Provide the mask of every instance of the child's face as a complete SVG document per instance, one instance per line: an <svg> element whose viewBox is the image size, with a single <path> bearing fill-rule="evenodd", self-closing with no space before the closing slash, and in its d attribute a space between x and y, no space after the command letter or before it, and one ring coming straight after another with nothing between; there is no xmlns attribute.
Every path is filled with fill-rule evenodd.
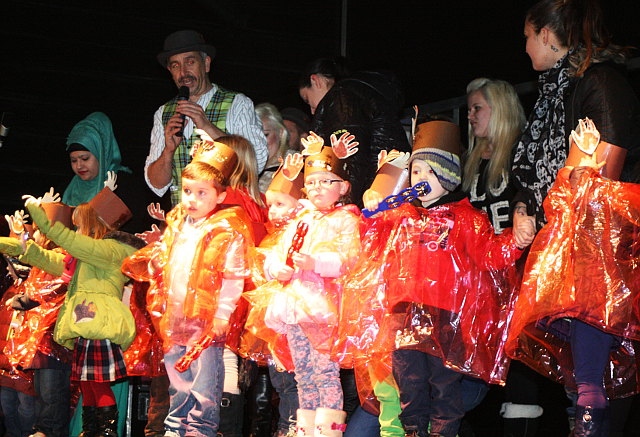
<svg viewBox="0 0 640 437"><path fill-rule="evenodd" d="M269 190L265 194L267 204L269 209L268 216L269 220L273 223L280 221L289 221L299 204L298 200L291 196L291 195L276 191Z"/></svg>
<svg viewBox="0 0 640 437"><path fill-rule="evenodd" d="M427 206L433 203L449 192L443 188L432 169L426 161L419 159L415 159L411 165L411 185L413 186L420 182L428 182L432 191L425 196L417 197L423 204L423 206Z"/></svg>
<svg viewBox="0 0 640 437"><path fill-rule="evenodd" d="M348 183L336 175L330 172L317 172L305 177L304 186L309 200L318 210L332 209L338 201L347 191L349 187Z"/></svg>
<svg viewBox="0 0 640 437"><path fill-rule="evenodd" d="M182 203L188 216L194 220L198 220L205 217L219 205L223 201L226 196L226 192L218 193L216 189L211 182L205 181L200 181L182 178Z"/></svg>

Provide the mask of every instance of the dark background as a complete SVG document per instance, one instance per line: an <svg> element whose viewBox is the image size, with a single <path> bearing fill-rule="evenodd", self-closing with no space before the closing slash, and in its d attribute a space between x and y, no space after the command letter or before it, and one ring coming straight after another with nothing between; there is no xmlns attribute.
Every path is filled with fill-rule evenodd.
<svg viewBox="0 0 640 437"><path fill-rule="evenodd" d="M41 195L52 186L61 192L72 175L65 150L65 138L75 123L93 111L104 111L112 120L124 161L139 177L134 189L143 191L142 170L147 151L154 110L177 92L168 73L155 61L166 34L189 27L200 31L217 49L211 76L213 81L251 97L255 103L270 101L279 107L296 106L308 111L299 98L296 83L300 69L306 62L319 56L340 54L343 17L346 23L344 37L347 56L354 68L382 68L395 70L405 86L406 108L463 95L467 82L478 76L501 78L516 84L533 80L537 77L524 50L523 16L532 1L508 0L449 1L411 0L390 2L325 0L315 1L264 0L180 1L3 0L0 6L0 110L10 131L0 151L0 214L9 213L22 206L21 194ZM605 0L607 19L615 41L640 47L638 0ZM527 111L533 103L531 95L523 99Z"/></svg>
<svg viewBox="0 0 640 437"><path fill-rule="evenodd" d="M269 101L280 107L295 106L308 110L298 98L297 81L299 71L306 62L319 56L340 54L343 17L346 22L346 53L354 68L381 68L394 70L404 83L407 108L464 95L469 80L482 76L504 79L517 84L537 79L524 49L523 16L533 0L403 0L397 1L343 0L184 0L103 0L2 0L0 7L0 110L10 131L0 151L0 216L22 207L21 194L41 195L52 186L62 192L72 175L64 142L73 125L93 111L103 111L112 119L125 164L131 167L138 178L133 185L119 188L137 191L143 203L148 190L142 179L142 168L147 154L154 110L177 93L168 73L155 60L167 34L188 27L199 31L218 49L213 64L212 81L244 93L257 103ZM602 0L615 42L640 48L640 0ZM565 408L567 403L562 388L541 377L546 395L541 403L545 409L540 435L567 435ZM500 435L498 410L503 392L495 387L484 403L469 416L479 435ZM522 102L529 111L536 95L525 95ZM640 91L640 71L631 76L635 89Z"/></svg>

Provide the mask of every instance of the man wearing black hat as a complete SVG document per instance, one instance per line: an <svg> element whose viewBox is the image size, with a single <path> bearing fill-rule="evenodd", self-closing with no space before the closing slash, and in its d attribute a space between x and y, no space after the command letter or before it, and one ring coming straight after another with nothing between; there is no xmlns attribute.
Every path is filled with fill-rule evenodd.
<svg viewBox="0 0 640 437"><path fill-rule="evenodd" d="M258 172L264 168L268 155L265 138L260 120L256 116L253 103L247 96L231 91L211 82L208 76L212 59L215 55L215 48L205 42L201 34L192 30L181 30L171 34L165 39L163 51L156 56L160 64L168 69L177 87L182 89L179 95L159 108L154 115L154 124L151 136L151 147L145 166L145 178L152 191L161 196L170 188L172 205L179 203L181 190L180 183L181 171L191 159L190 152L192 142L198 139L194 132L194 128L202 129L213 139L228 134L237 134L249 139L255 150L258 163ZM187 91L183 87L188 88L188 97L182 90Z"/></svg>

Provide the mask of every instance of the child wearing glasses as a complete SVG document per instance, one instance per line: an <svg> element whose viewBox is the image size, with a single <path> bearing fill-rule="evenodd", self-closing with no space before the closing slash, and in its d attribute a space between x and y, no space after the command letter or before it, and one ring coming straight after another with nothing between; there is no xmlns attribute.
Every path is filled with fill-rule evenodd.
<svg viewBox="0 0 640 437"><path fill-rule="evenodd" d="M311 135L305 142L304 187L309 203L288 225L266 258L264 270L268 279L276 279L284 285L281 292L274 294L266 310L265 319L266 326L287 337L298 386L299 409L297 413L297 436L313 436L316 428L322 435L341 436L345 428L346 414L343 410L343 394L340 379L340 365L330 359L330 350L335 339L342 291L337 281L351 268L359 253L359 210L355 205L347 204L350 187L344 159L356 153L358 144L353 136L346 132L338 138L332 134L332 147L325 147L321 138ZM289 250L295 240L298 244L297 250Z"/></svg>

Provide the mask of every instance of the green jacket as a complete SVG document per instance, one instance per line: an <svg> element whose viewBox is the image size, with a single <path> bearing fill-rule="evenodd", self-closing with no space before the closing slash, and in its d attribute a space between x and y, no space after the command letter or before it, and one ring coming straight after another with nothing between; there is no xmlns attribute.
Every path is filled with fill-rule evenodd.
<svg viewBox="0 0 640 437"><path fill-rule="evenodd" d="M76 269L70 281L65 301L59 313L54 332L54 340L69 349L73 349L75 337L81 337L94 340L108 339L126 350L135 337L135 322L131 311L122 301L123 288L128 279L121 271L122 261L134 252L135 248L119 241L109 238L99 240L76 233L56 221L46 236L64 249L77 260ZM24 254L20 257L20 261L39 268L58 276L63 273L65 255L45 249L30 241Z"/></svg>

